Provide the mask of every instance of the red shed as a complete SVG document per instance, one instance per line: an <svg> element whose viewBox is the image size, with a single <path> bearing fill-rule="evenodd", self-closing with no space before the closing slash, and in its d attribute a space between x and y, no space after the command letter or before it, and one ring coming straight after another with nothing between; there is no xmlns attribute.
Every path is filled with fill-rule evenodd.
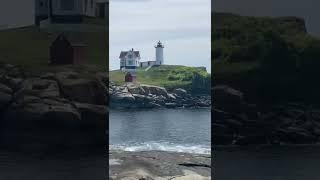
<svg viewBox="0 0 320 180"><path fill-rule="evenodd" d="M52 44L51 43L50 50L50 64L72 64L73 62L73 49L70 42L69 42L63 34L60 34Z"/></svg>
<svg viewBox="0 0 320 180"><path fill-rule="evenodd" d="M72 43L62 34L61 33L51 45L50 48L50 64L80 64L84 62L86 56L85 51L87 46L84 44L80 43L74 44L76 43Z"/></svg>
<svg viewBox="0 0 320 180"><path fill-rule="evenodd" d="M126 72L125 78L125 82L134 82L136 80L136 76L132 74L129 72L127 74Z"/></svg>
<svg viewBox="0 0 320 180"><path fill-rule="evenodd" d="M85 51L87 46L84 44L79 43L77 44L72 44L73 50L73 63L76 64L80 64L85 62L86 55L86 51Z"/></svg>

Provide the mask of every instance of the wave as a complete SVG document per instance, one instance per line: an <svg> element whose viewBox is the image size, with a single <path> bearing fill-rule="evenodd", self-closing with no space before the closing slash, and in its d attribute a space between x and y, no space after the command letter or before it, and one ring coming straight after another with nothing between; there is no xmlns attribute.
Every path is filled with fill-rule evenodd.
<svg viewBox="0 0 320 180"><path fill-rule="evenodd" d="M146 143L142 143L136 144L138 143L127 144L123 144L109 145L109 149L112 150L119 150L132 152L147 151L159 151L178 152L184 153L203 154L211 154L211 146L201 145L191 145L182 144L184 145L165 142L144 142Z"/></svg>

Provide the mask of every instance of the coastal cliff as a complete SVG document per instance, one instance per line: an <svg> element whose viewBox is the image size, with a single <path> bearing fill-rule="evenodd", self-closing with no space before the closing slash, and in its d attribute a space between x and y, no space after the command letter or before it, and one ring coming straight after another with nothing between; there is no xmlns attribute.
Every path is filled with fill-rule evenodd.
<svg viewBox="0 0 320 180"><path fill-rule="evenodd" d="M289 103L267 105L263 106L255 104L249 103L245 100L245 94L240 91L227 86L220 86L220 85L213 88L214 98L213 110L214 118L212 125L213 138L212 141L214 145L270 145L293 144L317 144L320 140L320 110L314 106L301 103Z"/></svg>
<svg viewBox="0 0 320 180"><path fill-rule="evenodd" d="M213 105L214 121L212 127L213 137L212 142L217 145L290 144L314 144L320 141L319 92L320 86L315 82L319 74L320 43L319 39L308 34L304 20L297 17L281 17L277 18L267 17L248 17L225 13L213 13L213 47L212 51L213 57L213 76L215 83L213 89Z"/></svg>
<svg viewBox="0 0 320 180"><path fill-rule="evenodd" d="M3 63L0 63L0 100L1 132L0 137L2 145L12 145L22 147L31 147L41 145L70 146L84 144L91 146L101 146L105 144L106 140L105 136L107 114L106 99L106 87L105 83L107 78L105 73L95 73L90 76L84 76L72 68L65 71L60 71L52 73L48 73L38 76L28 77L25 72L21 67Z"/></svg>
<svg viewBox="0 0 320 180"><path fill-rule="evenodd" d="M210 96L206 95L192 95L185 90L186 89L179 88L169 92L163 87L134 83L127 83L121 86L118 86L111 82L109 84L109 88L110 108L179 108L202 107L211 107L211 100Z"/></svg>
<svg viewBox="0 0 320 180"><path fill-rule="evenodd" d="M109 88L110 108L180 108L203 107L211 107L211 101L210 93L211 85L211 74L207 72L205 67L192 67L177 65L163 65L159 66L154 66L150 68L137 68L135 73L136 75L136 82L124 82L125 73L119 70L110 71Z"/></svg>
<svg viewBox="0 0 320 180"><path fill-rule="evenodd" d="M298 101L302 101L315 104L320 100L319 92L320 86L315 83L315 79L320 75L318 70L320 54L320 40L316 37L309 35L307 31L304 20L298 17L280 17L276 18L268 17L248 17L225 13L213 13L212 45L212 53L213 75L215 85L223 84L228 85L245 93L248 100L254 103L273 103Z"/></svg>

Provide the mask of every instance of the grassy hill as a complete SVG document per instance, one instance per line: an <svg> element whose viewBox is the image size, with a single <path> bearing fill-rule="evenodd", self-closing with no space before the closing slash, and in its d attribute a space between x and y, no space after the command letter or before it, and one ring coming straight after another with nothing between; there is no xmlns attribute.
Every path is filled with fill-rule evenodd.
<svg viewBox="0 0 320 180"><path fill-rule="evenodd" d="M278 18L264 17L249 17L226 13L213 13L212 18L212 57L214 79L217 84L228 84L245 92L248 98L258 102L270 101L274 102L281 101L312 101L319 102L320 98L319 92L320 86L316 82L316 78L320 76L320 40L308 34L306 29L304 20L297 17L282 17Z"/></svg>
<svg viewBox="0 0 320 180"><path fill-rule="evenodd" d="M191 67L175 65L164 65L160 66L156 66L151 68L146 72L144 68L139 68L136 73L137 77L137 81L142 84L147 84L161 86L171 90L176 88L180 88L191 89L194 76L194 74L198 74L200 76L205 79L210 78L210 74L206 72L207 71L203 68ZM110 71L109 75L110 81L114 82L119 85L124 83L124 78L125 74L119 70L113 70L115 71Z"/></svg>
<svg viewBox="0 0 320 180"><path fill-rule="evenodd" d="M298 46L303 44L302 38L306 38L306 29L304 20L296 17L282 17L278 18L262 17L248 17L225 13L214 13L212 17L212 35L213 42L212 45L212 49L215 60L227 61L232 62L255 61L260 54L260 48L266 40L266 33L272 32L280 36L289 43L293 43Z"/></svg>
<svg viewBox="0 0 320 180"><path fill-rule="evenodd" d="M315 40L315 38L310 36L307 32L304 20L297 17L281 17L277 18L265 17L251 17L243 16L227 13L213 13L212 18L212 51L214 67L214 72L221 73L219 72L228 71L229 66L231 72L235 71L234 65L239 65L239 69L246 70L257 67L257 62L264 57L270 47L270 42L274 40L271 38L278 38L292 48L298 50L298 49L302 50L311 42ZM228 64L224 68L223 64Z"/></svg>
<svg viewBox="0 0 320 180"><path fill-rule="evenodd" d="M47 32L46 30L33 26L29 27L14 29L4 30L0 31L0 61L2 62L9 63L22 66L29 72L32 74L37 74L50 71L55 71L66 66L48 66L49 54L49 49L50 45L61 31ZM86 58L89 66L97 69L106 71L108 49L107 45L108 40L107 31L95 32L78 32L63 32L71 39L75 39L79 42L82 42L88 45ZM98 20L91 20L86 20L91 24L96 24L101 23L97 26L103 26L102 22Z"/></svg>

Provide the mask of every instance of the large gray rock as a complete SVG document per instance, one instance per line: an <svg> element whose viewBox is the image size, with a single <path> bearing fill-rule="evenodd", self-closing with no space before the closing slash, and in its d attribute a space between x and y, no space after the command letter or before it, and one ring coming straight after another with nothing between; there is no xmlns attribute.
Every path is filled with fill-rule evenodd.
<svg viewBox="0 0 320 180"><path fill-rule="evenodd" d="M53 99L47 98L42 98L34 96L29 95L27 96L22 96L15 100L9 107L8 112L6 116L9 118L18 117L17 119L22 122L24 121L27 122L31 120L43 120L47 121L54 120L64 121L67 122L75 120L77 121L81 119L81 116L76 107L66 99L58 98Z"/></svg>
<svg viewBox="0 0 320 180"><path fill-rule="evenodd" d="M134 96L130 93L129 93L118 92L113 94L108 98L110 98L109 103L110 107L115 108L130 108L141 107L142 104L136 103L135 100L136 100Z"/></svg>
<svg viewBox="0 0 320 180"><path fill-rule="evenodd" d="M98 105L82 103L75 102L74 105L75 103L76 108L80 111L82 120L83 121L90 123L97 124L98 126L98 123L103 124L104 120L105 122L107 118L107 107L103 105Z"/></svg>
<svg viewBox="0 0 320 180"><path fill-rule="evenodd" d="M0 111L10 103L12 99L12 89L7 86L3 84L0 84Z"/></svg>
<svg viewBox="0 0 320 180"><path fill-rule="evenodd" d="M73 147L74 145L83 144L104 145L106 141L106 128L107 110L106 106L96 104L106 104L106 85L108 80L105 75L107 73L95 74L91 73L89 77L81 77L79 73L70 72L47 73L41 76L34 78L27 78L22 70L15 65L0 64L0 115L1 125L0 138L2 144L28 146L47 146L56 147L56 145L69 146ZM80 101L75 103L73 100Z"/></svg>
<svg viewBox="0 0 320 180"><path fill-rule="evenodd" d="M168 97L168 93L166 89L163 87L148 85L143 84L139 86L142 88L144 89L142 90L144 90L146 94L152 94L158 96L162 95L166 97Z"/></svg>
<svg viewBox="0 0 320 180"><path fill-rule="evenodd" d="M177 99L177 97L175 95L168 93L168 97L170 100L174 100L173 101Z"/></svg>
<svg viewBox="0 0 320 180"><path fill-rule="evenodd" d="M281 142L297 144L308 144L316 142L316 137L308 131L304 129L297 127L288 127L290 128L283 129L279 129L277 132L278 138L279 138Z"/></svg>
<svg viewBox="0 0 320 180"><path fill-rule="evenodd" d="M135 98L135 102L138 103L148 103L153 101L153 99L151 97L139 94L133 94L131 95Z"/></svg>
<svg viewBox="0 0 320 180"><path fill-rule="evenodd" d="M4 77L5 76L12 78L23 78L21 79L25 78L25 74L21 67L15 65L0 63L0 75L1 73Z"/></svg>
<svg viewBox="0 0 320 180"><path fill-rule="evenodd" d="M58 98L56 99L41 98L33 96L22 96L10 105L4 115L2 123L3 130L1 133L2 143L10 145L21 146L38 145L36 146L61 145L71 146L77 141L77 136L81 133L80 129L81 115L75 106L67 100Z"/></svg>
<svg viewBox="0 0 320 180"><path fill-rule="evenodd" d="M146 91L140 86L137 84L129 83L131 84L127 84L127 87L126 85L128 92L129 92L133 94L146 95L147 95Z"/></svg>
<svg viewBox="0 0 320 180"><path fill-rule="evenodd" d="M6 85L0 83L0 92L4 93L11 94L13 93L12 89Z"/></svg>
<svg viewBox="0 0 320 180"><path fill-rule="evenodd" d="M81 132L78 137L79 140L78 143L79 144L83 143L87 145L99 145L104 146L107 141L107 137L106 133L107 127L107 107L102 105L97 105L81 103L75 103L75 104L77 108L81 113L81 120L79 123Z"/></svg>
<svg viewBox="0 0 320 180"><path fill-rule="evenodd" d="M97 79L91 78L82 78L78 73L72 72L61 72L56 74L56 78L60 86L62 93L64 97L73 101L75 101L85 103L102 105L106 104L105 99L106 93L105 95L106 90Z"/></svg>
<svg viewBox="0 0 320 180"><path fill-rule="evenodd" d="M60 90L58 85L56 81L52 80L36 78L31 78L33 79L29 79L25 80L22 84L22 88L14 95L18 97L29 95L40 97L43 98L55 97L60 97Z"/></svg>
<svg viewBox="0 0 320 180"><path fill-rule="evenodd" d="M186 107L208 107L211 105L209 97L191 97L185 90L181 89L177 89L176 91L179 95L175 93L168 93L166 89L162 87L157 86L133 83L126 83L125 85L119 86L116 85L110 81L109 85L110 107L115 108L148 108L165 107L169 108Z"/></svg>
<svg viewBox="0 0 320 180"><path fill-rule="evenodd" d="M102 87L105 93L107 90L107 85L109 81L108 74L109 73L97 73L96 75L96 79L97 79L101 87Z"/></svg>
<svg viewBox="0 0 320 180"><path fill-rule="evenodd" d="M213 88L213 92L214 96L213 98L215 107L224 111L230 112L233 113L237 113L242 111L247 108L243 98L243 93L230 87L221 85L222 86L216 86Z"/></svg>
<svg viewBox="0 0 320 180"><path fill-rule="evenodd" d="M175 89L174 92L175 94L181 97L186 97L187 95L187 91L181 88L177 88L179 89Z"/></svg>
<svg viewBox="0 0 320 180"><path fill-rule="evenodd" d="M2 92L0 92L0 110L1 112L2 108L6 107L11 102L12 96L12 95Z"/></svg>
<svg viewBox="0 0 320 180"><path fill-rule="evenodd" d="M110 100L112 102L117 102L121 103L122 102L133 103L135 101L135 97L130 93L120 93L122 92L111 95Z"/></svg>
<svg viewBox="0 0 320 180"><path fill-rule="evenodd" d="M56 74L52 73L48 72L50 73L46 73L40 76L41 79L47 79L52 80L56 80L55 75Z"/></svg>

